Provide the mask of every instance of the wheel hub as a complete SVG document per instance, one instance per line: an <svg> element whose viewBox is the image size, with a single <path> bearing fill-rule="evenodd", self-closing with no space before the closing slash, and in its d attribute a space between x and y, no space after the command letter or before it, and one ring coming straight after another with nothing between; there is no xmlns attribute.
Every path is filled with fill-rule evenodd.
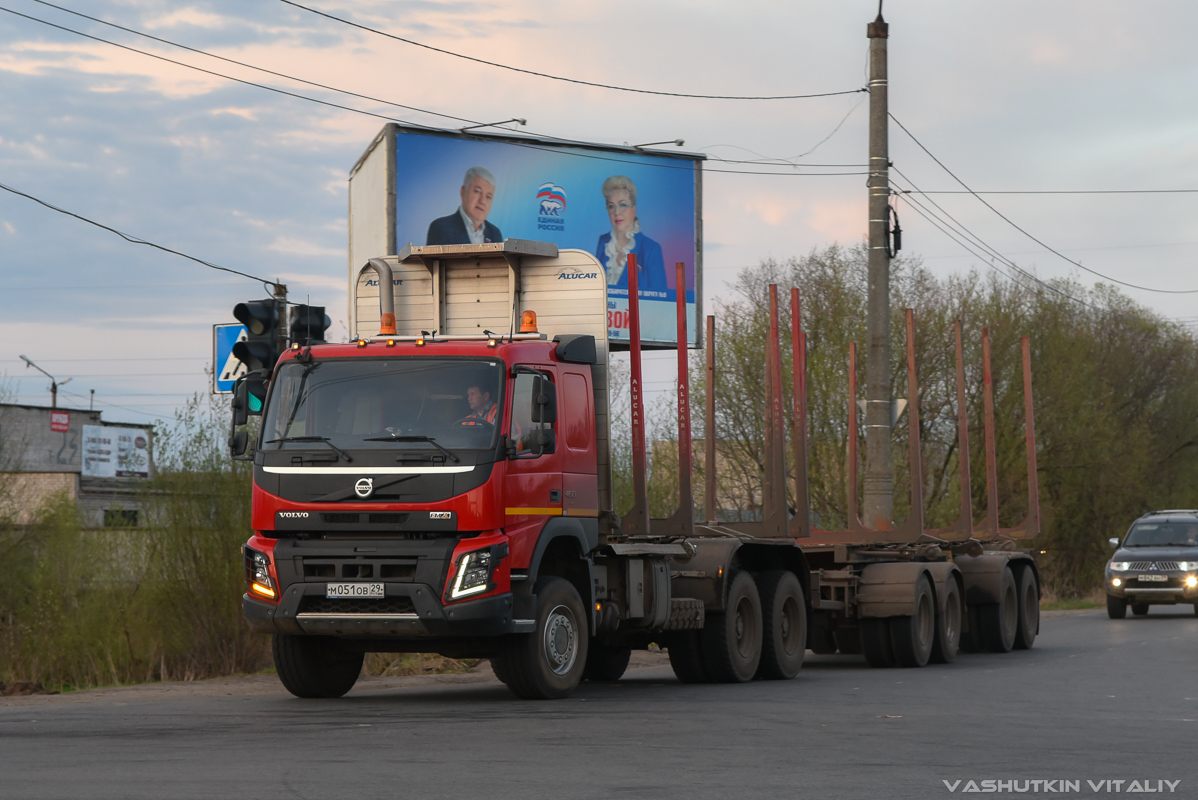
<svg viewBox="0 0 1198 800"><path fill-rule="evenodd" d="M549 614L546 624L544 637L545 653L551 669L556 674L566 674L574 664L577 653L577 635L573 617L565 606L557 606Z"/></svg>

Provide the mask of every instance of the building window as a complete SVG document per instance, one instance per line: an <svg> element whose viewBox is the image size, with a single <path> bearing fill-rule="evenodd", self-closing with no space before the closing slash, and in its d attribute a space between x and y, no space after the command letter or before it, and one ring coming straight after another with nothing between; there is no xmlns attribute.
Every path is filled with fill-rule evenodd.
<svg viewBox="0 0 1198 800"><path fill-rule="evenodd" d="M137 510L111 509L104 509L104 527L134 527L138 525L139 513Z"/></svg>

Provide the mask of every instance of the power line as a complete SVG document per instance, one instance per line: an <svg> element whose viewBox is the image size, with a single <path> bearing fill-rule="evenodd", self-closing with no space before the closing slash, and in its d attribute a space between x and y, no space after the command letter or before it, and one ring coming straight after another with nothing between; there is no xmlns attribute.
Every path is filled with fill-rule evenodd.
<svg viewBox="0 0 1198 800"><path fill-rule="evenodd" d="M289 0L279 0L285 4L352 27L414 46L476 63L542 78L598 88L634 93L695 99L734 100L783 100L806 99L844 95L867 92L865 88L812 94L765 96L711 95L682 93L634 88L592 82L528 70L482 59L439 48L363 25Z"/></svg>
<svg viewBox="0 0 1198 800"><path fill-rule="evenodd" d="M85 14L44 0L32 0L42 5L148 39L239 66L327 90L395 107L427 114L465 123L478 124L476 120L469 119L373 97L311 81L232 59L140 31Z"/></svg>
<svg viewBox="0 0 1198 800"><path fill-rule="evenodd" d="M943 190L911 191L914 193L926 195L939 194L1003 195L1095 195L1110 194L1114 195L1127 194L1175 194L1198 193L1198 189L1112 189L1110 190L965 190Z"/></svg>
<svg viewBox="0 0 1198 800"><path fill-rule="evenodd" d="M65 32L178 66L237 83L320 105L432 132L446 132L442 129L317 98L210 70L99 37L0 6L1 11ZM510 139L486 139L493 142L497 141L508 145L584 158L659 168L692 171L693 165L649 164L642 161L590 154ZM706 169L710 173L807 177L865 175L866 171L808 173L791 171L775 172L756 170L738 170ZM544 136L562 142L569 142L559 137ZM464 133L464 138L474 138Z"/></svg>
<svg viewBox="0 0 1198 800"><path fill-rule="evenodd" d="M215 264L152 242L130 235L81 215L55 206L34 196L0 183L0 189L33 201L49 209L74 218L115 234L131 243L151 247L167 253L173 254L213 269L230 273L271 285L276 282Z"/></svg>
<svg viewBox="0 0 1198 800"><path fill-rule="evenodd" d="M892 114L887 114L912 140L922 150L970 194L998 216L1027 237L1055 255L1081 269L1113 283L1138 290L1164 294L1198 294L1198 289L1190 290L1175 290L1159 289L1138 285L1113 278L1090 268L1066 256L1025 230L999 211L974 191L933 154Z"/></svg>

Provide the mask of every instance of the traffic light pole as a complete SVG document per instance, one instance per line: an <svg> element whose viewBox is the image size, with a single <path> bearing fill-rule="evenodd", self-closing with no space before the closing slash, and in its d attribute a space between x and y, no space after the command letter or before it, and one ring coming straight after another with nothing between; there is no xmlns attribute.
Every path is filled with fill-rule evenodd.
<svg viewBox="0 0 1198 800"><path fill-rule="evenodd" d="M862 518L869 527L889 527L892 523L894 481L890 456L891 430L891 409L889 359L890 355L889 338L890 328L888 222L889 187L888 166L888 92L887 59L888 24L882 18L880 1L878 17L866 28L870 46L869 200L869 233L867 319L868 351L866 366L865 467Z"/></svg>

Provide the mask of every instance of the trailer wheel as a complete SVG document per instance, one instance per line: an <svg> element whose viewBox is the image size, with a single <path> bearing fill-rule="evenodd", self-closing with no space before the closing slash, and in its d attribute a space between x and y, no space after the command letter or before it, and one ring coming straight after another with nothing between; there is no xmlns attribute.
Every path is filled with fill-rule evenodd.
<svg viewBox="0 0 1198 800"><path fill-rule="evenodd" d="M897 665L892 644L890 624L888 618L864 618L859 621L860 638L862 651L869 665L876 668L889 668Z"/></svg>
<svg viewBox="0 0 1198 800"><path fill-rule="evenodd" d="M631 648L625 647L614 647L592 640L589 645L588 653L583 675L583 679L594 682L614 682L619 680L626 670L630 660Z"/></svg>
<svg viewBox="0 0 1198 800"><path fill-rule="evenodd" d="M583 604L574 586L564 579L550 576L538 579L534 590L537 597L536 629L531 633L512 636L499 660L501 664L497 673L515 695L524 699L553 699L564 698L573 692L580 682L587 659L589 634Z"/></svg>
<svg viewBox="0 0 1198 800"><path fill-rule="evenodd" d="M680 682L692 684L710 683L711 679L704 662L700 637L701 631L687 630L671 634L666 647L672 669Z"/></svg>
<svg viewBox="0 0 1198 800"><path fill-rule="evenodd" d="M1109 619L1121 619L1125 618L1128 604L1126 598L1112 596L1108 594L1106 597L1106 605ZM1198 604L1195 605L1196 613L1198 613Z"/></svg>
<svg viewBox="0 0 1198 800"><path fill-rule="evenodd" d="M1038 633L1040 612L1039 603L1039 587L1037 577L1030 565L1025 564L1020 566L1016 574L1019 606L1018 621L1014 648L1024 650L1032 648Z"/></svg>
<svg viewBox="0 0 1198 800"><path fill-rule="evenodd" d="M1009 566L1003 569L1001 581L1000 602L982 605L979 609L981 638L984 649L990 652L999 653L1009 652L1013 648L1018 627L1019 607L1016 582Z"/></svg>
<svg viewBox="0 0 1198 800"><path fill-rule="evenodd" d="M704 662L712 681L725 683L746 682L753 679L760 663L762 651L762 613L760 596L754 579L748 572L737 572L730 580L725 611L709 614L701 634Z"/></svg>
<svg viewBox="0 0 1198 800"><path fill-rule="evenodd" d="M305 698L335 698L343 696L354 686L361 672L365 653L343 652L338 647L338 642L330 637L284 634L274 634L272 638L272 654L278 676L286 689L296 697Z"/></svg>
<svg viewBox="0 0 1198 800"><path fill-rule="evenodd" d="M1143 616L1148 614L1150 605L1147 603L1132 603L1130 606L1133 615L1138 616Z"/></svg>
<svg viewBox="0 0 1198 800"><path fill-rule="evenodd" d="M925 573L916 581L914 589L914 613L909 616L898 616L889 618L891 641L895 660L898 666L909 668L922 667L926 665L931 654L936 636L936 614L935 601L930 583Z"/></svg>
<svg viewBox="0 0 1198 800"><path fill-rule="evenodd" d="M944 584L944 611L937 615L936 634L930 658L931 663L950 663L954 660L961 645L962 625L964 610L960 589L955 579L950 575Z"/></svg>
<svg viewBox="0 0 1198 800"><path fill-rule="evenodd" d="M807 606L801 584L793 572L779 570L765 573L759 581L763 621L762 653L757 675L763 679L776 680L788 680L794 678L801 669L806 648L807 632Z"/></svg>

